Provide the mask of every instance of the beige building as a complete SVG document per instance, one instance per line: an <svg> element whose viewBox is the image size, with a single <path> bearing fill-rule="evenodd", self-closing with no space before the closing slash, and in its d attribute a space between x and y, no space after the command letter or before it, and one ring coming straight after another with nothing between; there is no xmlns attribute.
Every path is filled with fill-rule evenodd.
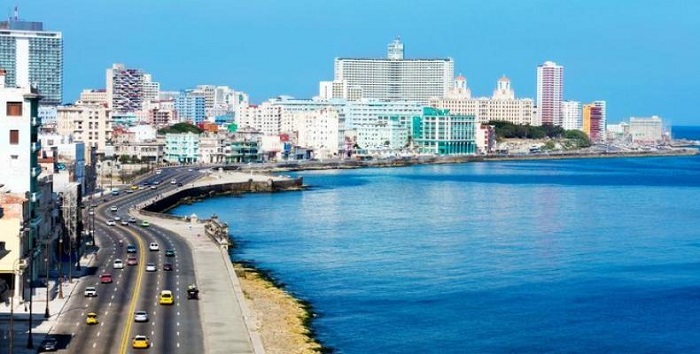
<svg viewBox="0 0 700 354"><path fill-rule="evenodd" d="M629 133L630 133L632 142L643 144L656 144L660 142L664 139L663 124L662 119L656 115L651 117L631 117L629 124Z"/></svg>
<svg viewBox="0 0 700 354"><path fill-rule="evenodd" d="M59 106L57 109L57 130L59 134L67 135L71 135L74 141L81 141L85 143L86 147L97 147L97 154L104 154L107 142L112 139L112 127L111 110L104 105L77 104L70 106Z"/></svg>
<svg viewBox="0 0 700 354"><path fill-rule="evenodd" d="M471 91L467 86L466 79L460 75L455 80L453 89L449 92L445 98L435 97L431 99L429 105L435 108L442 109L448 109L452 114L465 115L474 115L477 123L487 123L490 121L503 121L523 125L527 124L532 125L538 125L536 119L533 100L528 98L520 99L516 99L514 92L510 85L510 80L504 76L499 79L495 90L491 98L482 97L480 98L471 98Z"/></svg>
<svg viewBox="0 0 700 354"><path fill-rule="evenodd" d="M295 133L295 141L297 145L304 147L313 149L315 151L314 156L321 158L328 158L337 157L339 152L344 146L344 124L343 119L337 110L330 108L325 108L317 110L304 112L297 112L293 114L293 129Z"/></svg>

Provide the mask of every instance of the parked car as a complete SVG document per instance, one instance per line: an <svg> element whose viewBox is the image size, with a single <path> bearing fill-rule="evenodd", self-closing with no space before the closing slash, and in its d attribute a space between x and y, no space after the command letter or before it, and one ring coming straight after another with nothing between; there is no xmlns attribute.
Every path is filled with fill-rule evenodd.
<svg viewBox="0 0 700 354"><path fill-rule="evenodd" d="M56 338L52 337L46 337L41 343L39 349L42 352L52 352L57 350L58 342Z"/></svg>

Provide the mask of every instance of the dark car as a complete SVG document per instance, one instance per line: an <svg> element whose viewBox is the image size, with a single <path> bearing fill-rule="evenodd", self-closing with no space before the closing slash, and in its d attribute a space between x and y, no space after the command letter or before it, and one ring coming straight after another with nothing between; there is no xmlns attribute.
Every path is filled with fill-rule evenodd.
<svg viewBox="0 0 700 354"><path fill-rule="evenodd" d="M136 246L132 244L131 244L127 246L127 253L136 253L137 251Z"/></svg>
<svg viewBox="0 0 700 354"><path fill-rule="evenodd" d="M40 352L43 352L56 351L57 349L58 342L56 338L50 337L46 337L41 343L39 349Z"/></svg>
<svg viewBox="0 0 700 354"><path fill-rule="evenodd" d="M167 251L166 249L165 256L168 257L174 257L175 255L175 251L172 249L168 249Z"/></svg>
<svg viewBox="0 0 700 354"><path fill-rule="evenodd" d="M171 263L164 263L162 267L163 270L166 271L172 271L173 269L173 267Z"/></svg>
<svg viewBox="0 0 700 354"><path fill-rule="evenodd" d="M177 185L177 187L181 187L184 185L180 182L178 182Z"/></svg>

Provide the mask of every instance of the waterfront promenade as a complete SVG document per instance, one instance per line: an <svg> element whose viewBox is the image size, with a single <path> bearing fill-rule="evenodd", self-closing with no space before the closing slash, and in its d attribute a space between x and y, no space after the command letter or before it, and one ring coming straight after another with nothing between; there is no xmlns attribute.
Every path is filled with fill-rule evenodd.
<svg viewBox="0 0 700 354"><path fill-rule="evenodd" d="M200 307L205 349L207 353L251 353L260 354L265 352L256 325L246 304L242 290L227 251L227 245L216 243L206 235L203 223L197 222L195 217L191 220L163 216L159 217L154 213L140 211L157 199L166 198L170 195L187 189L253 181L257 182L282 181L287 178L252 173L230 172L208 172L202 178L139 205L129 213L133 216L172 231L188 242L192 250L197 284L200 291Z"/></svg>

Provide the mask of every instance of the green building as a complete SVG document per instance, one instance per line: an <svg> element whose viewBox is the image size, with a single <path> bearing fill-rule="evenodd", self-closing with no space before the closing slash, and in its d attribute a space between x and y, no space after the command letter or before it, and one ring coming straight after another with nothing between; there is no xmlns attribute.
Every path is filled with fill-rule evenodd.
<svg viewBox="0 0 700 354"><path fill-rule="evenodd" d="M413 145L421 153L433 153L439 155L466 155L475 154L476 150L475 133L475 119L474 115L462 115L450 114L448 110L443 110L430 107L424 107L422 115L413 117L412 121L411 134Z"/></svg>
<svg viewBox="0 0 700 354"><path fill-rule="evenodd" d="M228 150L226 153L226 161L229 163L237 163L260 162L262 161L262 153L260 150L258 141L232 141Z"/></svg>

